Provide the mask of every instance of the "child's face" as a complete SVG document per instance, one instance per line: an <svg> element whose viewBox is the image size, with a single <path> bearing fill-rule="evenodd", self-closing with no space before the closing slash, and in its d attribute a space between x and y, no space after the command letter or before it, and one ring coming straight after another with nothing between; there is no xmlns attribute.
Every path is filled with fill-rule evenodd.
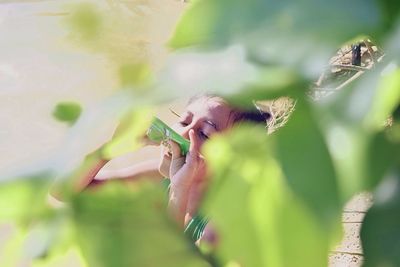
<svg viewBox="0 0 400 267"><path fill-rule="evenodd" d="M184 138L189 139L189 130L193 129L196 137L201 148L205 141L212 137L215 133L223 131L231 127L232 126L231 109L220 97L202 97L197 99L188 105L184 113L180 115L180 120L171 127ZM160 172L165 176L168 176L171 159L171 155L167 148L162 148L161 159L159 167Z"/></svg>

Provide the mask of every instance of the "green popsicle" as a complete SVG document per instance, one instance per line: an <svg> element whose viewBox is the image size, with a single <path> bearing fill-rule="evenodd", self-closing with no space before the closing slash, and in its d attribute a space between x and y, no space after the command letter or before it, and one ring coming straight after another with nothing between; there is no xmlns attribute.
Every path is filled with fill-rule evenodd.
<svg viewBox="0 0 400 267"><path fill-rule="evenodd" d="M189 140L186 139L177 133L175 131L162 121L159 118L155 117L152 123L147 132L147 136L153 141L158 142L156 143L161 143L162 141L170 139L177 143L180 147L182 154L185 155L187 154L189 150L190 144Z"/></svg>

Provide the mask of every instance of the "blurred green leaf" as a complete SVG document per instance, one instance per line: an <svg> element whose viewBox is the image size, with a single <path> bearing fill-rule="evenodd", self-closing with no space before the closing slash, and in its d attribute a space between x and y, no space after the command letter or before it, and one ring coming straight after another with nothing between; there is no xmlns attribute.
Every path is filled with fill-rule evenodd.
<svg viewBox="0 0 400 267"><path fill-rule="evenodd" d="M222 94L235 104L247 106L254 100L288 95L300 99L288 124L268 140L264 129L243 128L211 142L206 152L214 179L203 210L215 224L220 240L216 253L219 260L227 265L256 266L326 266L329 247L338 238L338 226L342 201L365 185L372 189L399 163L399 124L382 133L376 133L399 103L399 69L381 78L381 66L365 73L347 92L336 94L325 114L310 108L301 90L326 67L330 53L344 42L354 41L357 36L371 35L379 40L387 37L390 48L386 50L391 60L398 57L398 33L387 36L399 20L399 5L396 0L327 0L281 1L198 0L191 3L178 26L170 44L173 48L202 47L200 53L187 55L159 82L151 94L133 94L136 98L132 103L158 101L199 92L194 87L209 89ZM73 197L72 210L80 246L90 266L208 266L193 246L167 217L162 189L141 182L130 189L126 185L105 187L98 192L88 191ZM133 16L113 16L93 2L75 6L67 20L73 37L118 65L120 86L140 88L153 78L146 63L149 59L146 49L150 42L141 36L145 20L130 20ZM399 266L399 173L395 178L386 179L378 189L376 203L367 215L362 234L367 266ZM0 184L0 219L13 219L26 225L33 221L42 220L52 212L46 205L47 185L45 180L33 179ZM136 149L151 120L151 111L142 107L135 107L135 112L129 114L111 141L100 152L109 159ZM53 115L59 120L74 123L81 113L81 107L77 103L63 102L56 106ZM145 1L126 1L122 4L136 14L145 14L153 6ZM79 177L95 165L100 155L96 154L70 175ZM325 126L324 136L319 128L328 115L337 128ZM222 48L217 52L203 48ZM333 148L342 152L335 155ZM47 235L40 231L35 236ZM331 142L328 148L324 141ZM44 250L38 250L40 256Z"/></svg>
<svg viewBox="0 0 400 267"><path fill-rule="evenodd" d="M242 45L234 45L223 49L211 50L190 51L176 54L169 63L159 82L164 86L169 89L170 95L189 96L205 93L214 93L222 96L234 105L248 107L253 104L254 100L263 100L275 98L282 96L294 96L304 97L304 93L309 87L309 80L303 77L296 69L275 64L267 65L263 65L250 61Z"/></svg>
<svg viewBox="0 0 400 267"><path fill-rule="evenodd" d="M74 124L79 117L82 111L81 107L78 103L74 102L59 102L55 107L53 111L53 117L60 121L67 122L70 124Z"/></svg>
<svg viewBox="0 0 400 267"><path fill-rule="evenodd" d="M71 244L71 228L68 224L68 214L67 210L61 208L57 209L49 203L56 201L49 194L49 188L52 182L49 178L49 174L44 173L34 176L15 179L8 182L0 183L0 223L2 227L2 232L4 235L4 225L9 225L8 231L5 232L12 235L7 239L3 240L2 245L3 253L0 253L0 257L2 261L2 266L17 266L39 259L44 260L50 255L63 253Z"/></svg>
<svg viewBox="0 0 400 267"><path fill-rule="evenodd" d="M88 267L79 250L79 246L76 245L72 246L67 250L62 252L58 252L45 259L36 260L32 263L32 267L68 267L72 266L77 267Z"/></svg>
<svg viewBox="0 0 400 267"><path fill-rule="evenodd" d="M148 64L125 64L120 67L119 71L119 75L121 86L124 88L136 88L134 87L145 85L150 82L151 78L151 70Z"/></svg>
<svg viewBox="0 0 400 267"><path fill-rule="evenodd" d="M400 12L400 5L398 1L396 0L377 0L378 3L382 11L383 25L382 30L384 31L391 30L396 23L398 23L398 20Z"/></svg>
<svg viewBox="0 0 400 267"><path fill-rule="evenodd" d="M18 227L17 228L14 222L13 224L8 224L8 227L6 235L2 234L3 239L2 246L0 252L0 257L2 266L7 267L12 267L17 266L22 255L21 251L23 250L23 245L26 234L26 231ZM3 229L4 225L2 221L1 225ZM7 235L9 235L7 239Z"/></svg>
<svg viewBox="0 0 400 267"><path fill-rule="evenodd" d="M336 120L343 124L347 124L351 127L362 129L367 133L377 131L383 128L387 119L396 108L400 101L400 95L398 90L400 73L393 63L380 62L382 63L377 63L375 67L362 75L340 91L322 100L320 106L328 112Z"/></svg>
<svg viewBox="0 0 400 267"><path fill-rule="evenodd" d="M51 214L51 210L47 203L48 190L50 182L48 174L43 174L35 176L17 179L8 182L0 183L0 220L12 221L25 226L29 225L31 222L45 218Z"/></svg>
<svg viewBox="0 0 400 267"><path fill-rule="evenodd" d="M231 103L236 106L251 107L253 106L254 101L259 100L275 99L282 96L292 97L295 99L299 97L304 99L305 95L305 91L308 89L309 82L305 80L291 69L275 66L271 67L259 67L258 69L257 78L251 82L246 82L241 85L241 89L236 92L232 92L224 96Z"/></svg>
<svg viewBox="0 0 400 267"><path fill-rule="evenodd" d="M111 159L116 157L133 151L143 146L142 142L145 135L145 132L149 127L152 120L152 111L146 107L142 109L128 112L126 116L124 117L116 130L114 135L111 140L101 148L101 153L104 159Z"/></svg>
<svg viewBox="0 0 400 267"><path fill-rule="evenodd" d="M210 215L212 225L216 228L219 242L215 253L222 262L231 262L236 263L240 266L326 266L329 245L333 236L325 227L310 208L310 204L305 202L288 185L278 162L273 157L274 145L267 137L265 130L261 128L244 128L235 130L226 136L215 139L208 144L204 151L213 175L211 187L207 193L205 206L203 212ZM324 196L317 200L325 203ZM336 219L336 226L340 223Z"/></svg>
<svg viewBox="0 0 400 267"><path fill-rule="evenodd" d="M349 125L341 121L334 120L327 123L330 120L320 114L320 118L323 118L325 126L322 127L324 132L325 137L334 165L337 178L340 198L344 202L348 201L357 193L366 189L366 180L367 152L370 139L370 135L368 135L357 127L353 127L353 125Z"/></svg>
<svg viewBox="0 0 400 267"><path fill-rule="evenodd" d="M124 266L128 267L133 266L209 266L200 256L197 250L183 234L183 230L179 229L170 219L167 213L166 196L162 186L149 183L137 182L132 184L109 184L97 190L90 190L76 196L73 202L74 219L76 223L77 237L84 256L87 260L89 266L105 267Z"/></svg>
<svg viewBox="0 0 400 267"><path fill-rule="evenodd" d="M368 150L366 154L367 156L366 173L365 171L366 179L366 189L370 190L375 188L384 177L395 165L400 163L400 142L394 143L388 138L389 132L381 132L374 136L369 144Z"/></svg>
<svg viewBox="0 0 400 267"><path fill-rule="evenodd" d="M385 65L381 64L374 69L364 74L348 87L314 104L316 108L316 117L320 121L333 158L338 175L342 196L345 201L353 194L362 190L370 190L379 183L387 170L393 165L397 147L389 140L394 131L395 126L381 132L388 120L391 114L399 104L399 87L398 80L399 74L397 69L393 70L387 67L383 72Z"/></svg>
<svg viewBox="0 0 400 267"><path fill-rule="evenodd" d="M225 44L245 37L249 37L249 33L254 33L261 29L263 33L268 33L269 35L257 37L266 40L293 35L324 42L330 41L335 44L339 44L361 33L371 33L378 25L380 21L380 15L377 11L377 5L373 0L364 1L358 0L349 2L344 0L336 1L311 0L305 1L270 1L256 0L249 2L226 0L217 1L205 0L194 1L178 25L170 44L176 48L194 45ZM294 50L297 44L293 43Z"/></svg>
<svg viewBox="0 0 400 267"><path fill-rule="evenodd" d="M399 68L392 70L389 74L385 74L381 79L377 87L372 106L365 118L366 124L371 127L379 129L383 127L385 122L393 112L400 103L400 69Z"/></svg>
<svg viewBox="0 0 400 267"><path fill-rule="evenodd" d="M82 2L76 5L71 9L71 13L67 21L73 31L73 35L88 41L92 40L96 40L100 35L102 27L102 22L103 17L99 10L97 5L87 2Z"/></svg>
<svg viewBox="0 0 400 267"><path fill-rule="evenodd" d="M400 265L400 181L399 172L398 170L389 174L376 190L374 200L374 204L369 210L365 216L361 231L361 235L362 245L365 256L364 267L375 266L381 266L394 267Z"/></svg>
<svg viewBox="0 0 400 267"><path fill-rule="evenodd" d="M282 165L282 169L291 188L317 215L329 228L329 224L339 218L342 204L338 190L338 184L336 174L331 157L323 136L307 102L303 101L299 101L288 123L280 130L276 133L278 158Z"/></svg>
<svg viewBox="0 0 400 267"><path fill-rule="evenodd" d="M374 0L358 0L349 2L345 0L335 1L316 0L296 1L286 0L277 2L273 1L256 0L248 2L227 0L218 1L206 0L193 1L177 26L175 33L169 44L176 49L190 46L199 47L205 47L226 46L237 43L245 44L248 54L251 59L264 64L276 63L293 66L314 79L326 64L331 53L340 45L356 36L365 35L374 35L381 25L381 15Z"/></svg>

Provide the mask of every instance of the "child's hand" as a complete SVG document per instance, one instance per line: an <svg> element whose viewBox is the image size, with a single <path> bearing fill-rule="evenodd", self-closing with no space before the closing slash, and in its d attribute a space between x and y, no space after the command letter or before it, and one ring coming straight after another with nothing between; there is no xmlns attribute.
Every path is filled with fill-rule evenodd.
<svg viewBox="0 0 400 267"><path fill-rule="evenodd" d="M189 151L186 156L182 156L179 145L172 141L170 142L171 146L172 157L169 176L173 185L180 186L190 186L194 179L199 176L203 176L205 173L205 165L203 156L201 156L199 149L199 143L197 138L194 132L194 130L190 130L189 133L190 144Z"/></svg>
<svg viewBox="0 0 400 267"><path fill-rule="evenodd" d="M188 154L182 157L179 147L176 143L171 142L172 158L170 168L170 200L169 202L171 210L174 214L180 224L184 225L185 217L188 212L188 208L192 208L198 205L200 203L193 203L193 200L200 201L200 198L196 196L190 196L194 193L197 193L199 188L195 185L199 185L199 181L203 181L206 173L204 160L199 151L199 143L193 129L189 131L190 146Z"/></svg>

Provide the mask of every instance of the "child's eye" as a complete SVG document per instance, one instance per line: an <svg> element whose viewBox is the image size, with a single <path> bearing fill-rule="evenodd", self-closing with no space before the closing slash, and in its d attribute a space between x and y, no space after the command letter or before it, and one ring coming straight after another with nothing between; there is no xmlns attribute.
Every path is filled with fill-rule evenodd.
<svg viewBox="0 0 400 267"><path fill-rule="evenodd" d="M179 122L181 126L185 127L189 125L188 123L184 122Z"/></svg>
<svg viewBox="0 0 400 267"><path fill-rule="evenodd" d="M199 131L199 137L205 140L209 139L209 136L202 131Z"/></svg>

